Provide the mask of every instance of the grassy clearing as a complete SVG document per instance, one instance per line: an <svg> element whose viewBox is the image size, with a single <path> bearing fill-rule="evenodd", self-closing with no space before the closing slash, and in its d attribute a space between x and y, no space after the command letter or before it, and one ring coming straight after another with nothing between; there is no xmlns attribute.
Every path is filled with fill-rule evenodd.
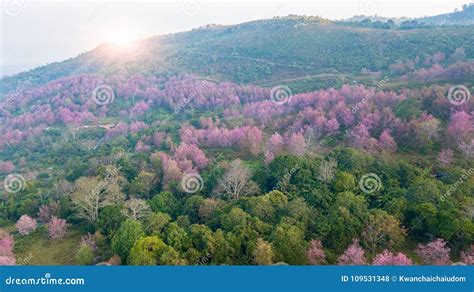
<svg viewBox="0 0 474 292"><path fill-rule="evenodd" d="M33 233L27 236L15 235L15 254L18 265L76 265L75 255L78 249L81 236L81 234L78 230L70 229L64 238L57 240L50 240L47 235L47 231L42 227L37 230Z"/></svg>

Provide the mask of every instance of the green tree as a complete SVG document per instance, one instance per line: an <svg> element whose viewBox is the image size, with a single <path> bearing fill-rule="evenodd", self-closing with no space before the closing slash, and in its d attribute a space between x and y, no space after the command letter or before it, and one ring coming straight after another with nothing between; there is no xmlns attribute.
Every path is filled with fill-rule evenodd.
<svg viewBox="0 0 474 292"><path fill-rule="evenodd" d="M94 257L94 252L90 246L86 245L82 245L78 251L76 255L76 259L79 264L82 265L90 265L93 263Z"/></svg>
<svg viewBox="0 0 474 292"><path fill-rule="evenodd" d="M159 259L168 248L168 247L161 239L156 236L151 236L147 237L140 238L136 240L130 252L129 264L134 265L157 265Z"/></svg>
<svg viewBox="0 0 474 292"><path fill-rule="evenodd" d="M138 197L140 198L149 199L150 195L150 192L158 180L156 175L152 173L144 171L141 171L133 180L131 184L130 185L130 191L133 195Z"/></svg>
<svg viewBox="0 0 474 292"><path fill-rule="evenodd" d="M168 247L159 258L158 264L163 265L185 265L188 263L183 259L182 259L179 253L171 247Z"/></svg>
<svg viewBox="0 0 474 292"><path fill-rule="evenodd" d="M350 192L342 192L337 195L334 203L330 208L326 217L330 225L330 229L325 239L326 244L324 245L333 247L338 250L342 250L348 246L352 241L353 238L359 237L361 233L368 215L368 208L367 203L364 197L360 195L356 195Z"/></svg>
<svg viewBox="0 0 474 292"><path fill-rule="evenodd" d="M171 192L167 191L160 193L152 198L150 202L151 209L155 212L159 212L166 213L173 217L176 217L180 210L180 206L179 202L176 198Z"/></svg>
<svg viewBox="0 0 474 292"><path fill-rule="evenodd" d="M165 234L166 242L176 250L179 251L186 251L190 246L191 248L191 240L188 235L185 229L179 226L176 222L171 222L168 226L165 231Z"/></svg>
<svg viewBox="0 0 474 292"><path fill-rule="evenodd" d="M270 243L267 242L260 238L256 241L256 245L255 249L253 253L253 262L257 265L269 265L273 264L274 254L273 249Z"/></svg>
<svg viewBox="0 0 474 292"><path fill-rule="evenodd" d="M122 206L116 206L107 206L99 210L99 215L98 219L95 224L96 230L99 230L103 234L111 238L113 237L115 233L120 227L123 222L126 218L122 211L123 210Z"/></svg>
<svg viewBox="0 0 474 292"><path fill-rule="evenodd" d="M304 231L300 227L286 223L280 223L275 229L272 234L272 244L274 248L275 255L276 261L283 262L294 265L303 265L305 262L305 252L307 244L304 239Z"/></svg>
<svg viewBox="0 0 474 292"><path fill-rule="evenodd" d="M112 240L112 249L113 253L121 257L123 263L127 263L130 251L136 240L144 235L142 224L138 221L130 219L127 219L120 227L117 231Z"/></svg>
<svg viewBox="0 0 474 292"><path fill-rule="evenodd" d="M189 197L186 201L183 208L183 214L188 215L191 222L198 222L199 220L199 209L204 199L202 196L196 195L192 195L194 196Z"/></svg>
<svg viewBox="0 0 474 292"><path fill-rule="evenodd" d="M387 248L398 247L404 242L405 234L405 230L400 227L400 222L394 217L382 210L373 209L367 219L362 234L363 243L368 247L374 256L378 248Z"/></svg>
<svg viewBox="0 0 474 292"><path fill-rule="evenodd" d="M189 233L193 246L204 254L213 254L214 250L214 242L213 233L211 229L205 225L199 224L192 224L189 230Z"/></svg>
<svg viewBox="0 0 474 292"><path fill-rule="evenodd" d="M145 231L147 234L160 236L161 235L163 230L168 224L171 220L171 219L170 215L160 212L156 212L158 213L152 213L148 215L145 222L146 222L145 227Z"/></svg>
<svg viewBox="0 0 474 292"><path fill-rule="evenodd" d="M244 211L240 208L235 207L231 209L229 213L221 216L221 225L223 226L224 230L229 231L233 229L237 226L241 224L245 224L250 218L250 215Z"/></svg>
<svg viewBox="0 0 474 292"><path fill-rule="evenodd" d="M336 177L336 179L334 183L334 190L338 193L346 191L352 191L355 189L356 185L356 181L353 175L347 172L339 172Z"/></svg>

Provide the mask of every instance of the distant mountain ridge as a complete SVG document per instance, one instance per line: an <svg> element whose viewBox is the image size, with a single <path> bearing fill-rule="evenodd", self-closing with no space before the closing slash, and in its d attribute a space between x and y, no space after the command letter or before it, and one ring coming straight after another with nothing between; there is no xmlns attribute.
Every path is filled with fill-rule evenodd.
<svg viewBox="0 0 474 292"><path fill-rule="evenodd" d="M417 19L418 21L426 24L435 25L474 25L474 3L463 5L463 9L461 11L457 11L450 13L443 14L435 16L426 17Z"/></svg>
<svg viewBox="0 0 474 292"><path fill-rule="evenodd" d="M362 22L368 20L372 22L384 22L393 21L396 25L400 25L405 22L410 22L414 21L428 25L439 26L455 26L474 25L474 3L470 3L463 6L462 10L457 10L453 12L449 13L442 14L434 16L429 16L418 18L410 18L406 17L394 18L384 17L376 15L357 15L347 19L342 20L342 22Z"/></svg>
<svg viewBox="0 0 474 292"><path fill-rule="evenodd" d="M347 74L359 73L362 69L370 72L387 71L390 65L400 60L426 56L439 52L449 55L459 48L464 46L467 59L474 58L472 46L474 42L474 25L461 28L448 26L425 29L372 28L361 27L341 22L335 22L318 17L292 16L248 22L243 24L226 26L211 25L181 33L152 37L136 42L135 47L121 52L109 45L104 45L73 58L0 79L0 94L11 92L20 87L26 82L37 85L68 76L85 73L97 73L106 74L125 70L132 73L157 74L191 74L218 81L230 81L240 83L267 85L276 84L286 79L322 77L338 78ZM472 13L474 6L470 4L461 14ZM461 19L458 13L448 19L451 20Z"/></svg>

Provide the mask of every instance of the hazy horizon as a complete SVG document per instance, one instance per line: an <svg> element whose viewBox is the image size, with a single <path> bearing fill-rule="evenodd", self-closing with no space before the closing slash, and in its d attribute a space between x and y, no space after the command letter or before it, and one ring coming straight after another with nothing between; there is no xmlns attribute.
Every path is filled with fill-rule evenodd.
<svg viewBox="0 0 474 292"><path fill-rule="evenodd" d="M333 20L345 19L358 15L376 15L381 17L396 18L404 17L415 18L452 12L469 2L465 0L429 2L425 0L411 1L393 1L353 0L280 2L268 1L237 3L229 1L218 2L196 1L145 1L139 2L117 1L108 2L88 1L42 1L8 0L2 2L1 25L1 49L0 76L12 75L54 62L59 62L95 48L104 43L117 41L121 38L137 39L153 36L186 31L209 24L231 25L261 19L266 19L278 16L286 16L290 14L319 16ZM53 22L51 15L55 16Z"/></svg>

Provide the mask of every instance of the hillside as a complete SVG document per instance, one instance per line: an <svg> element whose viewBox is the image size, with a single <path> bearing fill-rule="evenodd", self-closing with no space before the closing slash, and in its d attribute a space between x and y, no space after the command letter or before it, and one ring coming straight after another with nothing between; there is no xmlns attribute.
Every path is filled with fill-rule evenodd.
<svg viewBox="0 0 474 292"><path fill-rule="evenodd" d="M474 189L474 100L471 96L474 87L474 27L370 28L332 22L316 17L291 16L228 26L210 26L182 33L148 38L125 48L106 44L74 58L0 80L3 96L0 100L0 254L0 264L247 265L304 264L372 265L448 265L456 261L472 264Z"/></svg>
<svg viewBox="0 0 474 292"><path fill-rule="evenodd" d="M428 17L417 19L419 22L431 25L443 26L459 26L474 25L474 3L464 5L462 10L450 13L439 15Z"/></svg>
<svg viewBox="0 0 474 292"><path fill-rule="evenodd" d="M390 65L400 60L413 59L417 56L422 57L439 52L449 55L457 48L464 47L467 59L474 58L474 52L471 45L474 41L474 27L456 28L408 29L372 29L335 23L316 17L306 17L291 16L283 18L257 21L233 26L212 26L177 34L150 38L139 42L133 47L120 51L106 45L72 59L52 64L10 77L5 77L0 80L0 87L3 93L13 90L27 80L34 84L43 84L49 81L74 74L99 72L104 73L124 70L149 74L193 73L199 76L217 80L251 84L276 85L287 79L309 79L315 82L327 83L344 81L347 75L357 75L363 70L388 72Z"/></svg>

